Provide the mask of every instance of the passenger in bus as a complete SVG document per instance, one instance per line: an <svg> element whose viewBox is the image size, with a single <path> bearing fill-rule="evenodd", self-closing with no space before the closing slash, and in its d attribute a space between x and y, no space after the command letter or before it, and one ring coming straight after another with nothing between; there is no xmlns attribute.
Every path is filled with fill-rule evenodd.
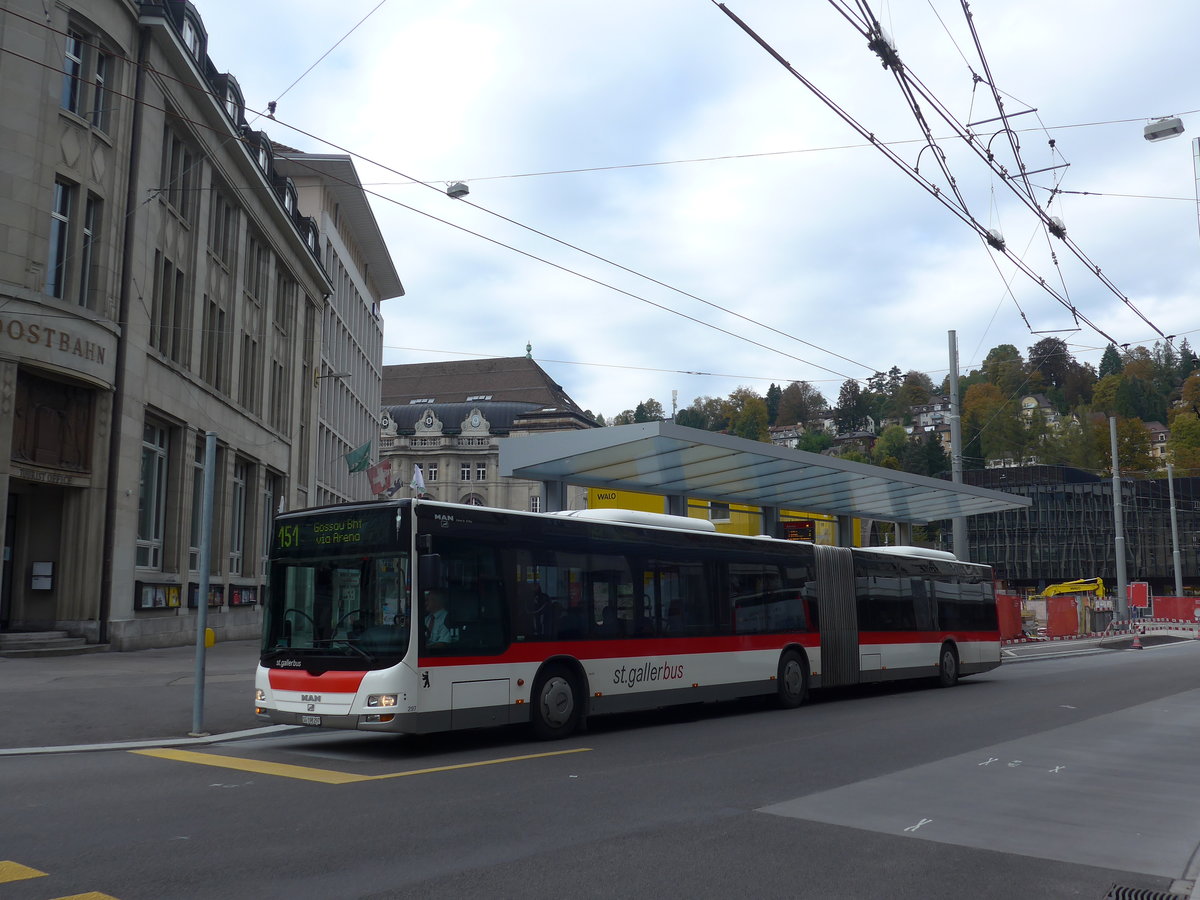
<svg viewBox="0 0 1200 900"><path fill-rule="evenodd" d="M596 629L596 633L602 636L616 636L620 630L620 626L615 611L611 605L606 605L602 611L600 620L597 624Z"/></svg>
<svg viewBox="0 0 1200 900"><path fill-rule="evenodd" d="M446 621L447 614L445 596L441 590L432 590L426 593L425 602L426 615L424 621L426 648L439 648L446 647L453 639L452 633Z"/></svg>

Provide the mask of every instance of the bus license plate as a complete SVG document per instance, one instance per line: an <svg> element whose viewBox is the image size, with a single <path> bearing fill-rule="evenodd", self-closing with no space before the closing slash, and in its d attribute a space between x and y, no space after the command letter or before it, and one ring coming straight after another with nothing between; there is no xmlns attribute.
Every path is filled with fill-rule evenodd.
<svg viewBox="0 0 1200 900"><path fill-rule="evenodd" d="M312 715L301 715L301 724L308 726L321 726L321 717Z"/></svg>

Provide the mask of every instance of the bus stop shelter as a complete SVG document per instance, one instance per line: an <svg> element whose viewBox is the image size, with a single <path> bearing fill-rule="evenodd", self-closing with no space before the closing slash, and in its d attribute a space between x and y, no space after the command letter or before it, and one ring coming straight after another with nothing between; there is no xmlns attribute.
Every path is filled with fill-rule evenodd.
<svg viewBox="0 0 1200 900"><path fill-rule="evenodd" d="M499 474L542 482L546 511L564 509L567 484L665 495L667 512L685 516L688 498L753 506L763 509L765 533L776 534L780 508L837 516L839 543L849 544L851 518L873 519L910 525L1028 507L1032 499L989 489L971 486L687 427L668 421L511 437L500 442Z"/></svg>

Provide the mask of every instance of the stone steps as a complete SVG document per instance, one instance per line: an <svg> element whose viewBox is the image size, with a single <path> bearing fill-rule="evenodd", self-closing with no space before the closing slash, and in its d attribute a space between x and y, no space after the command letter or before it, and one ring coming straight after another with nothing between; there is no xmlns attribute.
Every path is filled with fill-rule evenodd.
<svg viewBox="0 0 1200 900"><path fill-rule="evenodd" d="M21 658L75 655L89 653L104 652L109 649L108 645L88 644L83 637L71 637L66 631L48 631L44 632L14 632L0 633L0 658Z"/></svg>

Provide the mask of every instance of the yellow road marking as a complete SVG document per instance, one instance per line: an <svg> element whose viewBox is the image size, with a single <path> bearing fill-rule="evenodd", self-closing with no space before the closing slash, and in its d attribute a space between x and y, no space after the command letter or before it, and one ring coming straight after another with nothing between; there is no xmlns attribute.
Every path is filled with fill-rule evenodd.
<svg viewBox="0 0 1200 900"><path fill-rule="evenodd" d="M6 883L46 876L47 873L10 861L0 860L0 883Z"/></svg>
<svg viewBox="0 0 1200 900"><path fill-rule="evenodd" d="M107 894L99 892L89 892L87 893L72 895L66 897L54 898L54 900L117 900L119 899Z"/></svg>
<svg viewBox="0 0 1200 900"><path fill-rule="evenodd" d="M592 748L579 748L419 769L379 775L363 775L316 768L233 757L183 750L161 748L155 749L128 751L136 754L197 764L337 785L426 774L586 752Z"/></svg>

